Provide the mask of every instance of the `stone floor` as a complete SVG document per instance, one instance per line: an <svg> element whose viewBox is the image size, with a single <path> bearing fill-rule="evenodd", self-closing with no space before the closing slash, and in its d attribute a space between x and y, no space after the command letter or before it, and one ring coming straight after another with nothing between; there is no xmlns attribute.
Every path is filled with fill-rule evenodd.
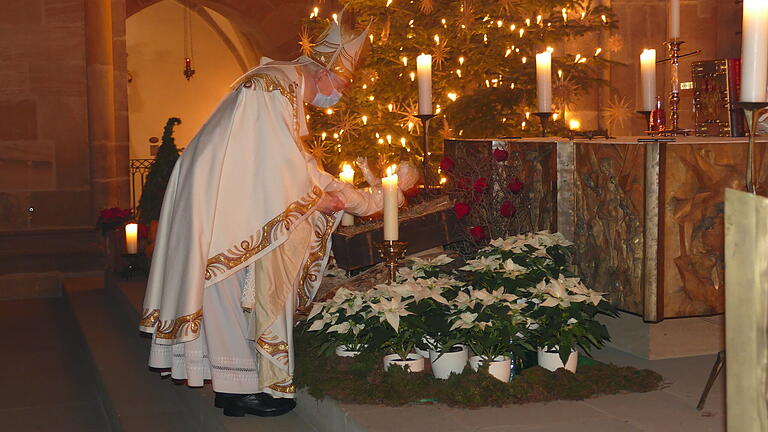
<svg viewBox="0 0 768 432"><path fill-rule="evenodd" d="M439 405L423 406L387 407L338 404L332 401L314 401L306 395L300 395L300 408L280 419L241 418L221 418L219 412L210 406L210 389L190 389L153 376L139 363L147 360L143 348L138 347L140 359L116 354L114 363L121 363L112 374L137 375L136 386L121 386L132 392L149 392L168 400L176 397L168 392L197 396L198 407L186 419L187 430L257 431L278 430L303 432L456 431L489 432L493 431L570 432L588 431L709 432L724 431L724 378L719 377L703 411L696 411L695 406L714 359L712 355L675 359L647 361L610 348L594 354L600 360L656 370L666 378L666 388L652 393L607 396L581 401L546 403L473 410L454 409ZM79 311L76 319L65 300L58 299L0 301L0 320L5 336L0 363L0 380L3 390L0 394L0 429L17 432L30 431L111 431L105 413L111 402L98 400L96 372L89 367L88 348L76 323L83 320ZM145 416L137 431L172 431L177 429L161 422L156 424L150 419L162 417ZM118 399L133 400L137 395L120 395ZM102 379L107 365L98 368ZM131 364L138 365L134 371L126 371ZM210 417L204 422L201 412ZM177 411L179 402L171 402ZM106 321L106 314L98 320Z"/></svg>
<svg viewBox="0 0 768 432"><path fill-rule="evenodd" d="M0 302L0 326L3 336L0 365L0 429L14 432L41 431L77 432L106 431L108 427L103 408L97 394L84 343L68 305L62 298L5 301Z"/></svg>

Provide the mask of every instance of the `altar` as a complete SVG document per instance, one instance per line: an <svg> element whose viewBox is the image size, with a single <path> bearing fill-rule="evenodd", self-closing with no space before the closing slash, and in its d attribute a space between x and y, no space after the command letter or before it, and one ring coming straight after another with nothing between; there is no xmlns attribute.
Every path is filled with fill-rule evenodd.
<svg viewBox="0 0 768 432"><path fill-rule="evenodd" d="M526 183L531 205L529 209L538 229L558 230L573 240L577 248L576 262L580 273L594 289L609 293L612 303L623 311L639 316L647 323L657 323L669 318L700 317L724 313L724 268L723 253L725 188L745 190L748 138L696 137L657 138L639 137L619 137L610 139L576 140L545 138L471 140L447 140L445 146L447 155L482 148L499 148L507 150L519 162L521 179ZM765 155L767 139L758 138L755 147L754 175L758 194L768 194L768 159Z"/></svg>

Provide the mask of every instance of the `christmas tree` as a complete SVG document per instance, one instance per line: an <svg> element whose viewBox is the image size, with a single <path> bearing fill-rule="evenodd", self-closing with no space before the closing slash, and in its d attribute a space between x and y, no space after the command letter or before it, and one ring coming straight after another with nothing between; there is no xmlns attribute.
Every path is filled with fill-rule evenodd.
<svg viewBox="0 0 768 432"><path fill-rule="evenodd" d="M539 132L537 119L529 113L536 111L535 53L552 49L553 91L555 108L563 119L563 113L579 94L593 90L596 85L603 85L600 70L609 61L603 58L601 47L581 48L582 52L566 52L567 41L609 30L616 26L613 16L607 7L581 1L543 0L350 0L345 3L361 27L371 23L371 49L346 96L333 108L322 110L310 108L308 117L314 136L307 141L308 148L332 173L344 162L363 156L394 162L405 157L419 163L423 158L420 142L421 124L417 114L416 57L421 53L432 54L433 104L437 116L430 126L430 148L436 149L430 160L438 162L442 139L453 137L468 138L535 135ZM320 33L331 19L338 19L335 11L323 10L313 7L302 31L300 44L304 53L312 46L310 35Z"/></svg>

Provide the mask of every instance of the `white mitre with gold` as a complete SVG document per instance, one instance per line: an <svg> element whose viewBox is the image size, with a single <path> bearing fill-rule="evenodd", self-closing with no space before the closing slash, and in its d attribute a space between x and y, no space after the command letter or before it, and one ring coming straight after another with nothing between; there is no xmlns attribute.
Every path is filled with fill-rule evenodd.
<svg viewBox="0 0 768 432"><path fill-rule="evenodd" d="M342 10L337 19L331 21L330 25L326 30L310 48L306 54L307 57L342 78L350 80L356 65L367 45L367 40L370 28L370 24L361 33L356 34L351 24L344 23L344 10Z"/></svg>

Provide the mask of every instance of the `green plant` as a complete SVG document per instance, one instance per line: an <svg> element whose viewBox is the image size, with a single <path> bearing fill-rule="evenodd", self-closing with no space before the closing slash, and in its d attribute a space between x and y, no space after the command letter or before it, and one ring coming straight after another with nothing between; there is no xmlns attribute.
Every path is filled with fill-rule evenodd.
<svg viewBox="0 0 768 432"><path fill-rule="evenodd" d="M148 226L151 221L159 219L162 203L167 185L175 165L179 157L179 150L175 143L173 132L175 125L181 124L181 119L173 117L168 119L164 128L161 145L159 146L158 151L149 173L143 186L141 197L138 208L139 223Z"/></svg>

